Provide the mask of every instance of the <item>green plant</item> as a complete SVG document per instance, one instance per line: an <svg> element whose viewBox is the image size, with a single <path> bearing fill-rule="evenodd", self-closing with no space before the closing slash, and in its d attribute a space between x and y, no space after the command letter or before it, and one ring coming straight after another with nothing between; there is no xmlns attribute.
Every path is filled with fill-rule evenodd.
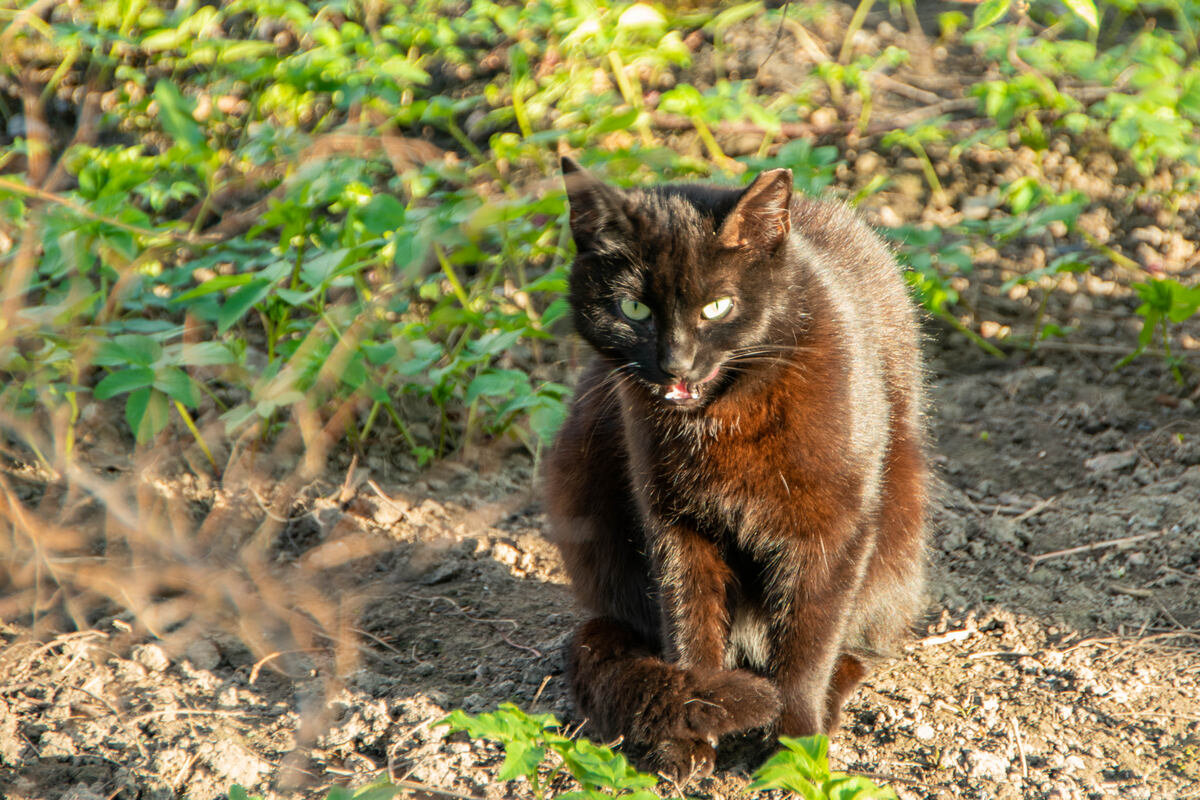
<svg viewBox="0 0 1200 800"><path fill-rule="evenodd" d="M1038 342L1050 336L1063 336L1067 331L1056 324L1043 325L1048 301L1053 292L1057 290L1066 274L1077 274L1090 271L1091 265L1069 254L1056 258L1046 265L1009 279L1000 288L1000 292L1007 292L1016 286L1038 286L1043 279L1051 279L1051 286L1042 290L1041 297L1035 317L1028 349L1035 349Z"/></svg>
<svg viewBox="0 0 1200 800"><path fill-rule="evenodd" d="M838 165L846 163L839 158L837 147L827 146L813 146L812 142L806 139L797 139L782 145L773 156L765 157L745 157L741 160L746 166L748 172L756 173L764 170L783 167L792 169L795 188L811 196L819 196L834 182Z"/></svg>
<svg viewBox="0 0 1200 800"><path fill-rule="evenodd" d="M458 709L439 724L447 726L451 732L463 731L473 738L484 738L501 743L505 751L505 760L497 776L500 780L527 779L535 797L542 798L560 774L569 774L579 785L581 789L553 796L572 800L584 798L622 797L632 800L652 800L657 796L649 790L657 784L657 778L637 772L623 755L615 754L607 747L596 745L584 739L571 739L557 732L562 725L550 714L529 715L512 703L504 703L494 712L471 716ZM541 773L543 763L551 753L555 758L546 776Z"/></svg>
<svg viewBox="0 0 1200 800"><path fill-rule="evenodd" d="M773 756L755 772L750 789L778 789L788 791L806 800L893 800L897 797L893 790L879 786L866 777L831 771L827 759L828 739L822 735L801 738L779 737L784 749Z"/></svg>
<svg viewBox="0 0 1200 800"><path fill-rule="evenodd" d="M571 800L623 797L632 800L653 800L658 796L651 790L659 783L656 777L637 772L622 755L583 739L571 739L559 733L560 723L550 714L530 715L511 703L504 703L494 712L471 716L458 709L440 723L453 731L462 731L473 737L499 742L505 749L505 759L498 774L500 780L526 779L536 797L543 798L562 774L569 774L581 788L551 796ZM827 760L828 740L823 735L800 739L780 738L784 748L756 771L750 789L783 789L808 800L869 800L873 798L895 798L894 792L878 786L866 778L831 771Z"/></svg>
<svg viewBox="0 0 1200 800"><path fill-rule="evenodd" d="M960 301L959 292L953 287L954 280L970 274L972 270L971 253L959 242L943 242L943 233L939 228L928 227L902 226L897 228L883 228L879 231L897 243L897 257L905 271L905 277L915 298L931 313L949 324L986 352L996 357L1005 356L1001 351L969 327L953 313L950 307Z"/></svg>
<svg viewBox="0 0 1200 800"><path fill-rule="evenodd" d="M943 141L946 133L935 124L925 124L909 129L898 129L885 134L880 142L884 147L901 146L911 151L919 160L925 180L929 186L934 201L939 204L944 202L944 190L925 145Z"/></svg>
<svg viewBox="0 0 1200 800"><path fill-rule="evenodd" d="M1013 0L984 0L975 9L973 19L973 25L975 29L982 29L994 24L1006 16L1013 7ZM1083 22L1092 30L1098 29L1099 23L1099 16L1094 0L1064 0L1064 4L1072 16ZM1021 3L1017 4L1018 13L1024 16L1027 12Z"/></svg>
<svg viewBox="0 0 1200 800"><path fill-rule="evenodd" d="M1143 301L1134 312L1143 318L1143 326L1138 338L1138 346L1134 351L1117 362L1116 367L1124 366L1140 355L1152 343L1155 331L1161 331L1163 358L1170 368L1177 382L1184 383L1181 368L1184 363L1179 357L1173 354L1170 345L1168 323L1180 323L1196 315L1200 307L1200 287L1185 287L1176 280L1155 278L1148 281L1133 284L1133 288Z"/></svg>
<svg viewBox="0 0 1200 800"><path fill-rule="evenodd" d="M844 104L847 91L852 89L858 93L860 101L860 110L857 128L861 134L866 132L872 110L872 96L871 78L873 73L894 68L908 61L909 53L895 46L889 46L876 56L862 56L847 64L829 61L821 63L816 66L815 72L827 85L832 103L838 107Z"/></svg>

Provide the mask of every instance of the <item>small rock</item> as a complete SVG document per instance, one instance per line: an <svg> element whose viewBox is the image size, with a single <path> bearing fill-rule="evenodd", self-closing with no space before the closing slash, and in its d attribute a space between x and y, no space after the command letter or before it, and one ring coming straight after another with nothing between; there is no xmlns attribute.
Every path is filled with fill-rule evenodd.
<svg viewBox="0 0 1200 800"><path fill-rule="evenodd" d="M497 561L510 567L515 566L521 555L520 551L507 542L500 541L495 544L492 551L493 558Z"/></svg>
<svg viewBox="0 0 1200 800"><path fill-rule="evenodd" d="M203 761L219 776L229 781L247 787L252 787L258 783L260 775L270 771L270 765L230 739L221 739L213 743L204 743L199 750L199 754Z"/></svg>
<svg viewBox="0 0 1200 800"><path fill-rule="evenodd" d="M1098 455L1086 460L1084 464L1085 468L1093 472L1102 473L1112 472L1124 469L1136 463L1138 454L1133 450L1128 450Z"/></svg>
<svg viewBox="0 0 1200 800"><path fill-rule="evenodd" d="M436 585L449 581L458 575L462 570L464 565L461 561L455 560L450 560L440 564L426 575L421 578L421 583L425 585Z"/></svg>
<svg viewBox="0 0 1200 800"><path fill-rule="evenodd" d="M964 219L971 220L981 220L986 218L990 213L995 204L995 198L990 196L976 197L966 197L962 203L961 211Z"/></svg>
<svg viewBox="0 0 1200 800"><path fill-rule="evenodd" d="M1008 771L1009 762L1001 756L983 751L968 751L965 756L969 776L973 778L984 778L999 782L1006 780Z"/></svg>
<svg viewBox="0 0 1200 800"><path fill-rule="evenodd" d="M38 741L38 749L41 756L47 758L71 758L77 754L76 748L70 736L58 731L47 731L41 735Z"/></svg>
<svg viewBox="0 0 1200 800"><path fill-rule="evenodd" d="M61 800L104 800L106 793L99 792L94 788L81 783L77 783L61 796Z"/></svg>
<svg viewBox="0 0 1200 800"><path fill-rule="evenodd" d="M904 220L896 211L889 206L882 206L879 210L879 216L881 224L886 227L897 227L903 224Z"/></svg>
<svg viewBox="0 0 1200 800"><path fill-rule="evenodd" d="M217 666L221 657L219 652L213 643L207 639L197 639L189 644L185 651L185 656L197 669L206 670L211 670Z"/></svg>
<svg viewBox="0 0 1200 800"><path fill-rule="evenodd" d="M935 731L932 725L924 723L917 726L914 733L916 738L921 741L928 741L933 739L935 735Z"/></svg>
<svg viewBox="0 0 1200 800"><path fill-rule="evenodd" d="M382 501L377 507L374 514L374 521L382 527L389 528L402 520L405 514L404 510L395 501Z"/></svg>
<svg viewBox="0 0 1200 800"><path fill-rule="evenodd" d="M234 708L239 706L240 704L236 687L232 686L227 686L217 695L217 705L222 708Z"/></svg>
<svg viewBox="0 0 1200 800"><path fill-rule="evenodd" d="M163 649L156 644L144 644L134 648L132 654L133 660L152 672L162 672L170 666L170 661Z"/></svg>

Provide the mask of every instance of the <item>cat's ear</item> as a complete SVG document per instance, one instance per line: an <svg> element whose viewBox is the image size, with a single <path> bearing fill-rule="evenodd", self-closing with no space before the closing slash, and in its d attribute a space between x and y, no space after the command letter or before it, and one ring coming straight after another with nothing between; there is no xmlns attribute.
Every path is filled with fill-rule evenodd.
<svg viewBox="0 0 1200 800"><path fill-rule="evenodd" d="M623 209L624 204L620 191L599 181L570 157L563 156L561 163L569 204L571 228L578 252L604 250L604 243L612 237L630 232L631 225Z"/></svg>
<svg viewBox="0 0 1200 800"><path fill-rule="evenodd" d="M793 178L791 169L780 168L763 172L747 187L721 226L717 236L719 246L730 249L751 246L764 249L771 249L790 233L790 205L793 187Z"/></svg>

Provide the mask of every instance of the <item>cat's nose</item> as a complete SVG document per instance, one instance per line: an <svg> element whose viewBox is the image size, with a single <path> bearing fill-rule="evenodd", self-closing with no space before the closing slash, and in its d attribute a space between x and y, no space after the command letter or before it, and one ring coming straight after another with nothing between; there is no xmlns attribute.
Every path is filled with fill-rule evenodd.
<svg viewBox="0 0 1200 800"><path fill-rule="evenodd" d="M681 379L687 378L694 369L695 355L695 348L688 348L677 346L669 349L660 356L659 365L663 372L670 377Z"/></svg>

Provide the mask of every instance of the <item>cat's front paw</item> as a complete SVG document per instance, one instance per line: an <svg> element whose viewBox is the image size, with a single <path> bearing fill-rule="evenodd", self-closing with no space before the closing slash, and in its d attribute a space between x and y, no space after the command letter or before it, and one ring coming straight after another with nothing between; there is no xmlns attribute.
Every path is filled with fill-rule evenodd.
<svg viewBox="0 0 1200 800"><path fill-rule="evenodd" d="M647 753L644 766L651 771L660 773L684 785L693 778L707 776L712 774L716 759L715 740L695 739L667 739L660 742Z"/></svg>
<svg viewBox="0 0 1200 800"><path fill-rule="evenodd" d="M781 702L778 690L770 681L745 670L722 670L712 672L691 674L691 697L684 702L684 714L688 729L697 737L705 739L743 730L772 725L780 714Z"/></svg>

